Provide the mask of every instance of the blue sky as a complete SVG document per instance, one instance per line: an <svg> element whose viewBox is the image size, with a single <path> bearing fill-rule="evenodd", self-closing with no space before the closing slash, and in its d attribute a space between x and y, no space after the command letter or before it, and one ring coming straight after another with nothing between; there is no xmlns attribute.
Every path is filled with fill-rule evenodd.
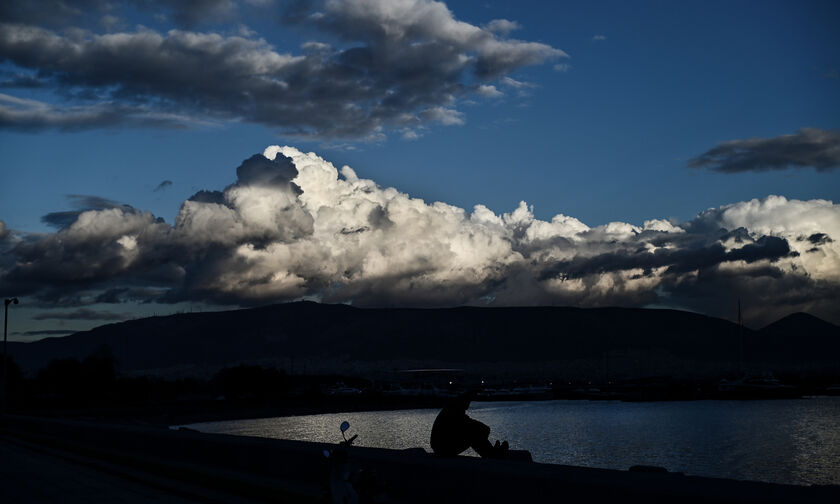
<svg viewBox="0 0 840 504"><path fill-rule="evenodd" d="M149 212L173 225L183 202L199 190L221 190L236 181L236 166L274 143L314 152L337 167L349 164L359 176L430 202L441 201L470 211L480 203L499 215L514 211L522 200L533 206L534 218L549 222L557 213L576 218L592 229L616 221L642 227L646 220L663 219L677 225L695 220L704 210L777 195L803 201L840 199L840 172L835 163L816 168L805 160L729 172L712 164L691 168L689 162L725 142L784 138L808 129L827 134L827 150L839 148L832 132L840 128L840 6L835 2L489 2L447 2L452 18L490 32L491 20L510 20L519 26L508 33L493 30L493 38L542 44L513 64L490 75L464 71L457 81L461 88L448 103L429 101L401 112L417 115L410 124L388 119L357 136L319 126L307 136L289 133L295 123L272 124L257 112L233 113L226 105L193 107L186 93L156 91L130 85L131 76L108 77L93 70L60 68L43 49L39 58L9 43L12 31L34 26L71 41L74 29L86 29L88 38L109 33L139 33L137 24L164 36L168 30L259 40L280 54L302 55L301 43L315 41L329 43L337 55L365 43L365 19L320 2L303 2L309 22L290 22L282 2L198 1L188 17L163 0L146 10L133 3L92 1L88 13L46 17L11 6L0 12L6 38L0 49L4 109L31 112L53 107L59 116L74 107L139 107L143 113L178 115L178 120L141 124L129 114L111 122L66 124L6 114L0 123L0 160L4 169L0 191L0 219L21 238L61 232L41 221L47 213L73 209L66 195L93 195ZM590 301L562 297L541 299L540 303L659 305L663 300L612 298ZM130 305L92 309L164 313L175 305ZM445 304L497 298L479 288L475 297L446 298ZM20 75L44 80L37 88L8 84ZM713 309L681 301L673 306L722 315ZM443 91L426 82L418 101ZM830 319L837 311L801 304L789 309L812 308ZM826 231L808 226L804 231L785 230L792 237ZM750 230L755 241L781 230ZM420 42L435 38L436 28L425 26ZM755 315L762 322L783 313L785 309ZM38 100L39 106L13 104L14 99ZM837 213L828 214L827 227L838 227ZM492 93L469 90L480 84L494 87ZM41 299L33 313L54 308ZM263 301L300 298L287 293ZM114 67L124 73L132 67L124 61ZM50 329L47 323L30 322L32 328ZM236 295L221 304L242 305ZM304 293L323 297L319 287ZM561 259L586 256L580 250ZM829 251L826 261L836 260L836 251ZM433 114L446 109L449 120ZM831 261L818 268L834 271ZM430 3L410 1L418 8ZM350 295L335 300L353 302Z"/></svg>

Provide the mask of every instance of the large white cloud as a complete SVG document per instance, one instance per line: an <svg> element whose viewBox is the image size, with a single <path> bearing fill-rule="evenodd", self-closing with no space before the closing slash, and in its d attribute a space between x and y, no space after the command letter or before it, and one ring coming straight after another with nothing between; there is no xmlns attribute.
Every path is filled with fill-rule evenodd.
<svg viewBox="0 0 840 504"><path fill-rule="evenodd" d="M618 221L591 228L576 218L560 214L548 221L537 219L524 201L511 212L498 214L480 204L470 211L440 202L430 203L358 176L349 166L339 169L315 154L275 145L243 162L237 171L237 181L220 192L201 191L183 204L174 226L127 206L112 206L61 215L72 220L56 233L18 237L12 253L15 263L4 266L1 279L22 293L54 304L71 295L75 300L103 299L102 292L145 292L155 301L199 300L246 305L312 297L331 302L350 302L363 306L413 306L559 304L586 306L621 305L630 306L667 305L728 317L739 296L750 319L761 324L800 309L840 322L840 205L824 200L798 201L775 195L707 210L684 223L653 219L638 225ZM105 296L117 302L119 295Z"/></svg>

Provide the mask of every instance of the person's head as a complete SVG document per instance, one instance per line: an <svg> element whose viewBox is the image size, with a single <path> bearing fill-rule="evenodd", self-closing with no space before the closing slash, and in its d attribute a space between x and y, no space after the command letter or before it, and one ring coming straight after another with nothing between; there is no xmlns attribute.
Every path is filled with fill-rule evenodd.
<svg viewBox="0 0 840 504"><path fill-rule="evenodd" d="M452 402L452 408L465 411L469 408L471 402L473 399L473 394L471 391L467 391L454 398Z"/></svg>

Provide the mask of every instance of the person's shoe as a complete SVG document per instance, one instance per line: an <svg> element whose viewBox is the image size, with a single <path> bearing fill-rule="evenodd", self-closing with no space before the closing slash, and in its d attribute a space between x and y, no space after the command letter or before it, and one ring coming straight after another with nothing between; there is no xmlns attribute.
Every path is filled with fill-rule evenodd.
<svg viewBox="0 0 840 504"><path fill-rule="evenodd" d="M509 450L509 445L507 441L500 443L497 439L491 453L492 453L491 458L502 459L506 457Z"/></svg>

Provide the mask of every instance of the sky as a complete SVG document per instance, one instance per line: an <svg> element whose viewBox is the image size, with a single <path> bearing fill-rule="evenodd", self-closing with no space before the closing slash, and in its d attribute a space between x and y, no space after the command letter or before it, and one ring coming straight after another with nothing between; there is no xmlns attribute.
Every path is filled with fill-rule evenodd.
<svg viewBox="0 0 840 504"><path fill-rule="evenodd" d="M269 0L34 0L0 5L0 295L20 297L9 339L27 341L145 315L251 306L301 299L375 306L537 305L667 307L735 319L740 298L746 323L755 328L801 310L840 324L840 158L840 6L835 2L434 2L426 0L273 1Z"/></svg>

